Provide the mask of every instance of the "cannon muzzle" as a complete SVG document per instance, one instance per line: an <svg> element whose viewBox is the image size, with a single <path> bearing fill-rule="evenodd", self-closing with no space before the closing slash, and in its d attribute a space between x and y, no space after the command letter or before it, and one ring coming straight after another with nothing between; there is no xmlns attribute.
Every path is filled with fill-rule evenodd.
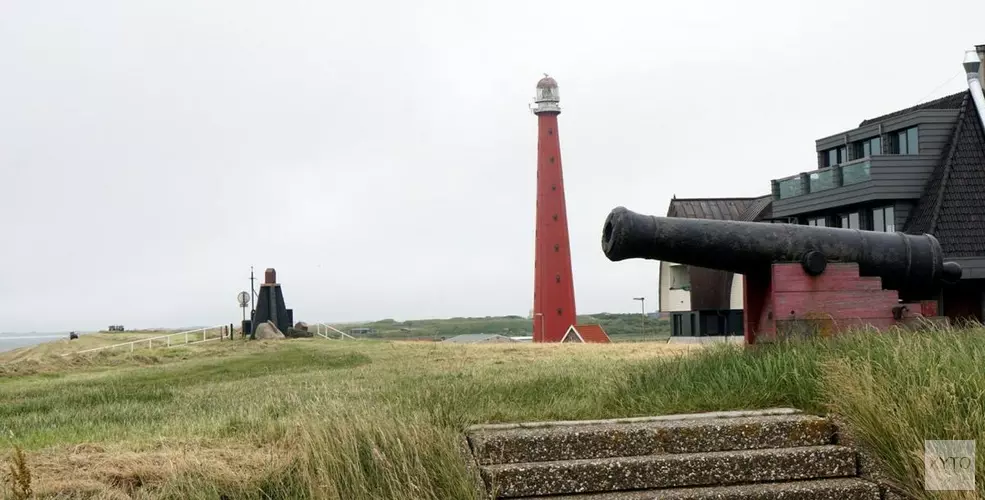
<svg viewBox="0 0 985 500"><path fill-rule="evenodd" d="M604 223L602 245L605 255L612 261L631 259L652 259L743 274L767 273L773 263L800 262L810 275L820 274L828 262L858 263L860 275L881 277L884 289L897 290L911 298L932 298L942 285L957 283L961 276L961 266L954 262L944 262L940 243L931 234L914 235L790 224L662 217L639 214L622 207L611 210Z"/></svg>

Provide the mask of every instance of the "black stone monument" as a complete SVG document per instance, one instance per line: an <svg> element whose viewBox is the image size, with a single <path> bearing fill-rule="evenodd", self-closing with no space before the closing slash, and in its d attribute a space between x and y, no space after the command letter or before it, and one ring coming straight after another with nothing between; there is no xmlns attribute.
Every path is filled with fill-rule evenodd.
<svg viewBox="0 0 985 500"><path fill-rule="evenodd" d="M268 267L265 271L264 283L260 286L255 313L252 319L250 338L255 340L255 335L258 325L270 321L283 333L293 326L293 310L286 308L281 286L276 281L276 270Z"/></svg>

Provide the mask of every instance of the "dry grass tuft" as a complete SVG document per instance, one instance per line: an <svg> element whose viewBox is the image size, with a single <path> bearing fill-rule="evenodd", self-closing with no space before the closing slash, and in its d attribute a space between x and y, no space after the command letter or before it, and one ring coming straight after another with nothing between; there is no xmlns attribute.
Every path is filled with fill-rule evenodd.
<svg viewBox="0 0 985 500"><path fill-rule="evenodd" d="M6 479L6 488L9 492L10 497L14 500L27 500L33 495L32 484L32 477L31 472L27 464L27 460L22 449L15 445L9 461Z"/></svg>
<svg viewBox="0 0 985 500"><path fill-rule="evenodd" d="M55 496L87 498L95 493L122 498L144 497L153 498L167 488L169 483L196 477L205 477L218 484L248 484L252 477L267 475L287 467L289 463L287 450L276 448L260 448L223 442L220 448L207 448L188 445L173 447L164 445L136 451L120 446L107 447L89 444L50 448L35 454L33 462L39 488L37 492L40 497Z"/></svg>

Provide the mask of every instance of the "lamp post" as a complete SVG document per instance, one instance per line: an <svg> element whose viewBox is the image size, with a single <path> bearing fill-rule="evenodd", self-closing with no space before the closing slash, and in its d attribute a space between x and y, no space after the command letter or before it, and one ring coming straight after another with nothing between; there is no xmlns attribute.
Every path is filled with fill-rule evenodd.
<svg viewBox="0 0 985 500"><path fill-rule="evenodd" d="M251 287L250 303L251 311L251 320L252 322L255 311L254 299L257 295L255 290L254 283L255 279L254 274L254 269L251 265L251 273L250 277Z"/></svg>
<svg viewBox="0 0 985 500"><path fill-rule="evenodd" d="M645 297L636 297L632 300L637 300L641 302L641 336L645 342L645 320L646 316L645 311Z"/></svg>

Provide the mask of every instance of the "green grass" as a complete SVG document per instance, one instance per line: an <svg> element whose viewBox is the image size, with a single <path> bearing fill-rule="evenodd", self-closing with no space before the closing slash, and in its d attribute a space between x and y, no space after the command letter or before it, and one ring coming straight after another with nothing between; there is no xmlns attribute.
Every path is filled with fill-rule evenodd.
<svg viewBox="0 0 985 500"><path fill-rule="evenodd" d="M70 364L55 360L33 372L0 377L0 433L28 451L27 459L39 498L154 498L475 499L474 485L458 450L463 427L479 422L622 417L683 412L792 406L815 412L836 414L877 457L889 478L919 498L935 498L922 489L923 439L984 439L985 428L985 329L852 336L751 350L725 344L697 350L686 356L668 356L680 347L650 343L595 345L450 345L437 343L333 342L316 339L219 343L172 350L168 357L125 353L92 357ZM985 493L985 463L977 463L979 494Z"/></svg>
<svg viewBox="0 0 985 500"><path fill-rule="evenodd" d="M335 326L347 332L353 328L369 328L375 331L369 334L360 334L362 338L385 339L417 339L438 340L464 334L499 334L511 336L532 336L532 320L518 316L496 317L432 319L400 321L388 319L373 322L344 324ZM644 324L640 313L598 313L590 315L579 315L577 320L579 324L600 324L614 341L634 341L664 339L669 338L671 329L669 320L663 319L647 318Z"/></svg>

